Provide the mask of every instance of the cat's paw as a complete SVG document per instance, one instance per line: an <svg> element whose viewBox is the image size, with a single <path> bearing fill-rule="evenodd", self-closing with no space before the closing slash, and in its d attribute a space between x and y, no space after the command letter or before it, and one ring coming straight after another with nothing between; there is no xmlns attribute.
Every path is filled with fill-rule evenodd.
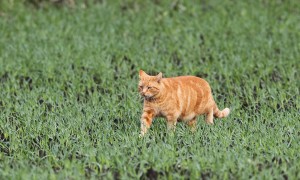
<svg viewBox="0 0 300 180"><path fill-rule="evenodd" d="M143 138L145 135L144 131L143 133L142 131L139 135L139 138Z"/></svg>

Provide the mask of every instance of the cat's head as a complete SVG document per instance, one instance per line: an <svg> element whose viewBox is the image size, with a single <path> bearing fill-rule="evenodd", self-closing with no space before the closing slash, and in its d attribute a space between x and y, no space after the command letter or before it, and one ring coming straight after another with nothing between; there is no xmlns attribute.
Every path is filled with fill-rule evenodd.
<svg viewBox="0 0 300 180"><path fill-rule="evenodd" d="M148 100L155 98L160 92L161 86L162 73L159 73L159 74L155 76L151 76L147 74L142 70L140 70L139 73L139 79L140 77L138 89L141 96Z"/></svg>

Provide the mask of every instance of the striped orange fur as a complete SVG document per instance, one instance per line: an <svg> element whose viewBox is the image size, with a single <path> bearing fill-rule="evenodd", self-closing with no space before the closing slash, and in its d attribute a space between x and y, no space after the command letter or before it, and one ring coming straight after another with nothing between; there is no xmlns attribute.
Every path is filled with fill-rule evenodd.
<svg viewBox="0 0 300 180"><path fill-rule="evenodd" d="M177 122L182 120L194 129L196 125L196 117L199 115L206 115L206 122L209 124L213 124L213 117L221 118L229 116L230 111L228 107L221 111L220 112L213 98L209 84L203 79L193 76L183 76L168 78L162 78L162 73L160 73L156 76L151 76L147 74L142 70L140 70L139 75L140 79L139 84L139 93L144 99L144 103L143 112L141 118L141 135L143 136L151 126L152 122L155 117L165 117L167 122L167 127L174 130Z"/></svg>

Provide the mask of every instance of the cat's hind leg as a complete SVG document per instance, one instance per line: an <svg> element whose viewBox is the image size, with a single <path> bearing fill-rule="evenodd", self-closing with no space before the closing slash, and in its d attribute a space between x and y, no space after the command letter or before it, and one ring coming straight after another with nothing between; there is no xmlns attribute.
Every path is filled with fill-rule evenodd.
<svg viewBox="0 0 300 180"><path fill-rule="evenodd" d="M214 124L213 119L213 108L210 108L206 115L206 116L205 120L207 124Z"/></svg>

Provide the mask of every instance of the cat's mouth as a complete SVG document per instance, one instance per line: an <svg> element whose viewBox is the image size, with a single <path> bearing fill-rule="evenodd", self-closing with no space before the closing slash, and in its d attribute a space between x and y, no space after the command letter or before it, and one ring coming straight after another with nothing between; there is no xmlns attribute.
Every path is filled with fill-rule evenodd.
<svg viewBox="0 0 300 180"><path fill-rule="evenodd" d="M153 99L152 96L144 96L145 99L149 101Z"/></svg>
<svg viewBox="0 0 300 180"><path fill-rule="evenodd" d="M154 100L155 99L155 95L148 96L146 95L142 95L142 97L148 101Z"/></svg>

